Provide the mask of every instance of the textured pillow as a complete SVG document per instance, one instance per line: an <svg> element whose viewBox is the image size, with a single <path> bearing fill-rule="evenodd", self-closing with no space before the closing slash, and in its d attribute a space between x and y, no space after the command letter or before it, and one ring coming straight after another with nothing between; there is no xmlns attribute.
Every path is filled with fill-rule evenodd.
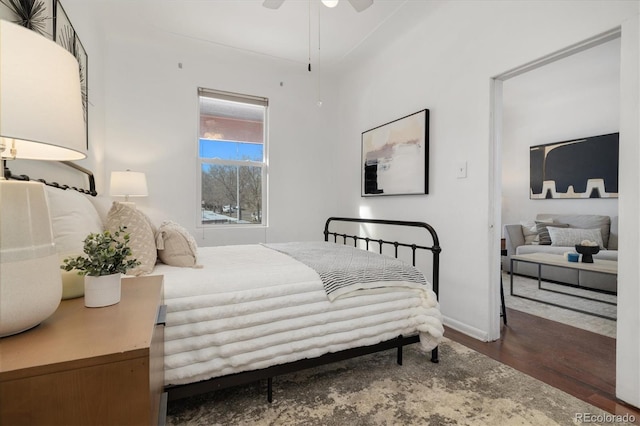
<svg viewBox="0 0 640 426"><path fill-rule="evenodd" d="M550 223L542 221L535 221L538 235L538 244L543 245L551 245L552 242L550 237L548 227L562 228L568 228L568 224Z"/></svg>
<svg viewBox="0 0 640 426"><path fill-rule="evenodd" d="M532 222L533 223L521 223L522 230L525 242L525 245L531 245L538 241L537 240L538 234L536 224Z"/></svg>
<svg viewBox="0 0 640 426"><path fill-rule="evenodd" d="M133 207L124 203L114 202L107 215L106 229L112 232L117 231L121 226L126 227L126 233L130 234L130 241L129 245L132 251L132 257L138 260L141 264L134 268L128 270L126 274L133 275L143 275L152 272L157 259L157 254L153 229L152 225L149 219L145 214Z"/></svg>
<svg viewBox="0 0 640 426"><path fill-rule="evenodd" d="M584 240L595 241L599 247L603 248L603 241L600 229L563 228L549 227L548 230L553 246L572 247L580 243Z"/></svg>
<svg viewBox="0 0 640 426"><path fill-rule="evenodd" d="M197 244L195 240L185 228L175 222L169 221L164 221L159 228L156 237L156 244L160 261L168 265L182 267L192 267L196 266L197 260Z"/></svg>

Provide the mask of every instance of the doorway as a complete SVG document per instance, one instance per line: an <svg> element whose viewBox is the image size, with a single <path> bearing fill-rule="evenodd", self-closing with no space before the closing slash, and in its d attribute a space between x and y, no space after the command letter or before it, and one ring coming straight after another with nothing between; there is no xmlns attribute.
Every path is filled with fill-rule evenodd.
<svg viewBox="0 0 640 426"><path fill-rule="evenodd" d="M616 37L549 63L518 75L502 82L502 203L501 207L502 227L509 225L508 231L504 231L510 254L517 243L514 234L525 237L526 251L563 253L552 247L538 246L536 220L539 214L566 215L598 215L612 218L614 234L612 242L617 239L618 198L582 198L531 199L530 186L529 148L533 146L618 133L620 118L620 38ZM539 290L535 279L516 275L514 282L520 295L524 292L533 298L592 313L595 318L566 309L553 309L547 305L507 295L507 304L519 310L580 328L588 327L592 331L615 338L616 296L552 283L544 285L545 290ZM577 271L560 270L557 276L572 275L566 283L577 284ZM617 147L606 148L615 141L612 137L603 145L607 152L615 152L615 168L618 163ZM600 253L600 257L616 260L617 250ZM599 238L609 242L609 225ZM605 276L602 281L613 281L610 288L615 291L615 280ZM503 257L503 270L509 270L508 258ZM597 320L598 314L615 320ZM569 169L573 166L565 158L563 165Z"/></svg>
<svg viewBox="0 0 640 426"><path fill-rule="evenodd" d="M610 133L619 131L620 113L619 109L620 71L620 29L615 29L502 74L492 79L492 122L493 156L496 166L491 181L495 204L493 208L494 223L498 224L497 234L502 236L502 227L507 224L519 224L525 226L534 222L537 213L574 214L587 213L617 217L618 207L617 199L572 200L532 200L529 196L529 150L530 146ZM504 282L505 295L509 294L509 279ZM503 269L508 269L508 261L502 262ZM491 282L499 282L499 277L495 275ZM499 328L491 330L500 335ZM615 323L612 331L615 338ZM499 291L496 285L496 299Z"/></svg>

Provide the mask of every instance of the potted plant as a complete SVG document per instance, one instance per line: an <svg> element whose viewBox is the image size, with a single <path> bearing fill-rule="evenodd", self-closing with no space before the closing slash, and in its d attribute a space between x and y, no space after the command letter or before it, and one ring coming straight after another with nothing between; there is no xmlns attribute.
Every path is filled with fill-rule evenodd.
<svg viewBox="0 0 640 426"><path fill-rule="evenodd" d="M67 271L77 270L79 275L85 275L85 307L99 307L113 305L120 301L121 274L141 264L136 258L131 258L132 252L129 246L130 235L125 232L126 227L120 227L118 231L111 232L107 230L101 233L91 233L85 238L83 250L86 256L69 257L64 259L61 268Z"/></svg>

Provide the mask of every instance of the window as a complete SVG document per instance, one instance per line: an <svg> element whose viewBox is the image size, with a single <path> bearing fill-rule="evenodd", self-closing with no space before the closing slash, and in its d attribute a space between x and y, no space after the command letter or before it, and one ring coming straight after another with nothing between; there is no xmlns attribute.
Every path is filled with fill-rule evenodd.
<svg viewBox="0 0 640 426"><path fill-rule="evenodd" d="M266 127L267 99L215 91L199 88L199 162L200 166L199 181L201 208L200 222L202 226L217 225L261 225L266 223L263 210L266 199Z"/></svg>

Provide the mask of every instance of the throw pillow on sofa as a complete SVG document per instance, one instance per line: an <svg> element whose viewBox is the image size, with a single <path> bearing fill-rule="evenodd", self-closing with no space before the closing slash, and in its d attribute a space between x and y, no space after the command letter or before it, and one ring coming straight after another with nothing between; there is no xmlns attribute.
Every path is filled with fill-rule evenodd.
<svg viewBox="0 0 640 426"><path fill-rule="evenodd" d="M535 221L538 233L538 243L541 245L551 245L552 243L548 228L550 227L561 228L568 228L569 225L565 224L544 222L542 221Z"/></svg>
<svg viewBox="0 0 640 426"><path fill-rule="evenodd" d="M521 223L522 231L524 239L526 245L538 244L538 235L537 228L535 222L529 223Z"/></svg>
<svg viewBox="0 0 640 426"><path fill-rule="evenodd" d="M596 242L600 248L603 248L603 241L600 229L563 228L553 227L549 227L548 230L552 243L550 244L553 246L572 247L580 243L584 240L587 240Z"/></svg>

